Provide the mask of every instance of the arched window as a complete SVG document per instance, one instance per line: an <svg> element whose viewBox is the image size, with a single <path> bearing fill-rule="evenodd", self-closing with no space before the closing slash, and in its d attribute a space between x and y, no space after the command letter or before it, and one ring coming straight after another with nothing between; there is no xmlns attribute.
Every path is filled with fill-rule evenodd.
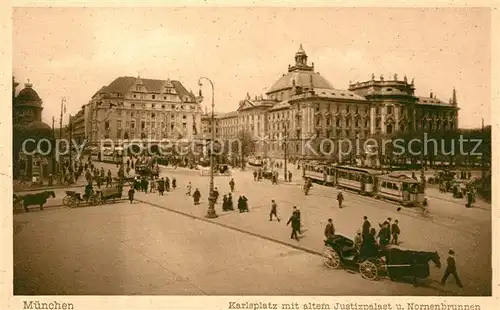
<svg viewBox="0 0 500 310"><path fill-rule="evenodd" d="M393 130L393 128L392 124L388 124L386 127L386 130L387 134L392 134Z"/></svg>

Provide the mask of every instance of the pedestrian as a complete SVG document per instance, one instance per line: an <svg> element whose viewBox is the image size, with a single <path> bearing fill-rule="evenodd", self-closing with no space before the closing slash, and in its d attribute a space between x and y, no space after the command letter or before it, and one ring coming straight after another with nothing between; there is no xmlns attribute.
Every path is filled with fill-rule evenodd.
<svg viewBox="0 0 500 310"><path fill-rule="evenodd" d="M134 186L131 186L128 191L128 197L131 204L133 203L135 191L133 187Z"/></svg>
<svg viewBox="0 0 500 310"><path fill-rule="evenodd" d="M167 177L166 176L165 183L166 191L169 192L170 190L170 179Z"/></svg>
<svg viewBox="0 0 500 310"><path fill-rule="evenodd" d="M362 245L363 239L361 235L361 232L358 228L357 233L354 239L354 243L356 248L359 253L360 250Z"/></svg>
<svg viewBox="0 0 500 310"><path fill-rule="evenodd" d="M367 216L364 216L363 218L362 231L362 235L363 239L368 236L370 232L371 224L368 220Z"/></svg>
<svg viewBox="0 0 500 310"><path fill-rule="evenodd" d="M231 191L232 192L234 192L234 189L235 183L233 178L232 177L229 183Z"/></svg>
<svg viewBox="0 0 500 310"><path fill-rule="evenodd" d="M275 216L278 222L280 222L280 219L277 214L277 205L275 201L276 200L272 200L271 207L270 217L269 221L272 221L273 214Z"/></svg>
<svg viewBox="0 0 500 310"><path fill-rule="evenodd" d="M342 192L343 191L339 191L338 195L337 193L338 207L341 208L342 208L342 203L344 199Z"/></svg>
<svg viewBox="0 0 500 310"><path fill-rule="evenodd" d="M254 181L257 181L257 171L254 171L253 173Z"/></svg>
<svg viewBox="0 0 500 310"><path fill-rule="evenodd" d="M198 205L201 203L199 203L201 196L201 194L197 187L193 194L194 205Z"/></svg>
<svg viewBox="0 0 500 310"><path fill-rule="evenodd" d="M110 170L108 168L106 182L106 187L110 186L111 188L112 184L112 174Z"/></svg>
<svg viewBox="0 0 500 310"><path fill-rule="evenodd" d="M186 193L187 196L191 196L191 192L192 188L191 182L190 181L186 187L187 190Z"/></svg>
<svg viewBox="0 0 500 310"><path fill-rule="evenodd" d="M233 211L234 209L232 197L231 193L228 193L228 199L227 197L228 205L228 210Z"/></svg>
<svg viewBox="0 0 500 310"><path fill-rule="evenodd" d="M396 245L398 245L398 237L400 233L400 230L398 224L398 220L396 219L394 223L392 225L391 229L392 239L392 243Z"/></svg>
<svg viewBox="0 0 500 310"><path fill-rule="evenodd" d="M96 184L99 189L101 188L101 178L98 174L96 177Z"/></svg>
<svg viewBox="0 0 500 310"><path fill-rule="evenodd" d="M227 194L225 194L223 195L222 210L224 211L228 211L228 203Z"/></svg>
<svg viewBox="0 0 500 310"><path fill-rule="evenodd" d="M157 184L155 179L153 178L155 177L151 177L150 182L149 181L150 185L149 185L150 191L151 193L155 193L157 188Z"/></svg>
<svg viewBox="0 0 500 310"><path fill-rule="evenodd" d="M244 210L244 204L242 196L240 195L238 199L238 209L241 214Z"/></svg>
<svg viewBox="0 0 500 310"><path fill-rule="evenodd" d="M164 195L165 187L165 181L163 177L158 181L158 187L159 195Z"/></svg>
<svg viewBox="0 0 500 310"><path fill-rule="evenodd" d="M172 187L174 191L176 188L176 180L174 177L172 180Z"/></svg>
<svg viewBox="0 0 500 310"><path fill-rule="evenodd" d="M301 229L301 214L299 209L295 206L293 208L293 214L296 214L298 219L299 224L298 229L298 233L301 234L302 234Z"/></svg>
<svg viewBox="0 0 500 310"><path fill-rule="evenodd" d="M243 211L248 212L249 212L248 202L248 198L247 197L243 195L242 198Z"/></svg>
<svg viewBox="0 0 500 310"><path fill-rule="evenodd" d="M382 247L384 247L388 245L389 244L390 236L389 225L387 221L386 221L380 226L381 228L377 236L379 239L379 245Z"/></svg>
<svg viewBox="0 0 500 310"><path fill-rule="evenodd" d="M450 274L453 275L457 285L461 288L463 287L463 286L457 273L456 266L455 258L454 257L455 253L454 251L450 249L448 253L449 255L447 259L447 267L441 281L441 285L445 285L446 281Z"/></svg>
<svg viewBox="0 0 500 310"><path fill-rule="evenodd" d="M292 182L292 172L290 171L288 171L288 182Z"/></svg>
<svg viewBox="0 0 500 310"><path fill-rule="evenodd" d="M216 187L215 186L213 193L214 200L214 204L218 204L217 203L219 196L218 188Z"/></svg>
<svg viewBox="0 0 500 310"><path fill-rule="evenodd" d="M327 224L326 223L324 234L326 238L326 240L328 240L332 239L335 234L335 230L332 219L330 218L329 217Z"/></svg>
<svg viewBox="0 0 500 310"><path fill-rule="evenodd" d="M300 228L300 220L298 215L294 212L287 223L287 227L291 222L292 230L292 232L290 238L292 239L296 239L298 242L299 240L297 233L299 232Z"/></svg>

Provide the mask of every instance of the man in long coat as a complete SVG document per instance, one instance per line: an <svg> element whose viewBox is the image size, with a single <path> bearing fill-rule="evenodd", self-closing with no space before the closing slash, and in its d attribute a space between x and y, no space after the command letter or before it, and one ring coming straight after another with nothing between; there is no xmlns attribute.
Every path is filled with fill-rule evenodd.
<svg viewBox="0 0 500 310"><path fill-rule="evenodd" d="M370 233L371 224L368 220L367 216L364 216L363 218L362 233L363 238L367 237Z"/></svg>
<svg viewBox="0 0 500 310"><path fill-rule="evenodd" d="M163 195L165 190L165 181L163 177L158 181L158 187L159 195Z"/></svg>
<svg viewBox="0 0 500 310"><path fill-rule="evenodd" d="M287 226L291 223L292 228L291 239L296 239L298 242L299 240L297 233L299 232L300 228L300 220L298 215L294 212L287 223Z"/></svg>

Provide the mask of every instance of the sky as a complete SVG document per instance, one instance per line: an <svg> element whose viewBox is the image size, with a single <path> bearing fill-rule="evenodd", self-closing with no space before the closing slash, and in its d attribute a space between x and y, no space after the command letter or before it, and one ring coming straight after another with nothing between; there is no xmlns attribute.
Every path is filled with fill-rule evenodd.
<svg viewBox="0 0 500 310"><path fill-rule="evenodd" d="M459 127L481 127L481 117L487 125L491 123L490 14L488 8L232 8L41 8L18 7L13 9L13 75L21 84L16 91L21 90L28 78L43 101L43 121L51 125L53 115L58 125L62 97L66 97L67 112L75 114L101 86L107 85L120 76L139 76L145 78L178 80L197 95L199 77L206 76L214 82L216 112L227 112L237 109L239 101L249 95L264 95L267 89L286 72L289 64L293 64L295 53L302 44L316 70L338 89L347 89L350 82L370 80L372 74L388 78L397 73L400 80L406 74L409 80L414 78L417 96L428 96L431 91L440 99L447 103L456 87L459 108ZM202 92L209 99L210 88L204 84Z"/></svg>

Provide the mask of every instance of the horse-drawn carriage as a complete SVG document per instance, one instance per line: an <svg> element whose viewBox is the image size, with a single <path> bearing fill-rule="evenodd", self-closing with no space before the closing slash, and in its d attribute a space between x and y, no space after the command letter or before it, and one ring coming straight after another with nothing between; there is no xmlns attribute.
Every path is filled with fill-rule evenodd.
<svg viewBox="0 0 500 310"><path fill-rule="evenodd" d="M92 187L87 187L84 193L82 194L75 191L65 191L66 195L63 199L63 205L70 207L75 207L79 206L82 201L90 205L94 205L106 203L110 198L114 203L115 199L122 198L123 187L122 183L117 183L117 185L113 187L96 189Z"/></svg>
<svg viewBox="0 0 500 310"><path fill-rule="evenodd" d="M142 177L153 177L157 178L159 175L159 168L157 165L152 167L150 166L152 165L144 164L137 164L135 168L135 170L136 174Z"/></svg>
<svg viewBox="0 0 500 310"><path fill-rule="evenodd" d="M368 255L361 255L361 251L358 250L352 240L342 235L334 235L331 239L325 240L324 261L325 266L329 268L336 269L343 268L353 270L357 269L363 278L370 280L375 280L385 275L390 277L393 281L399 280L405 277L412 277L415 285L418 277L422 279L429 277L430 273L429 266L429 261L432 261L439 269L441 266L440 258L438 252L425 252L404 250L396 246L389 246Z"/></svg>
<svg viewBox="0 0 500 310"><path fill-rule="evenodd" d="M37 193L22 195L22 196L14 194L13 196L14 210L17 209L24 208L25 212L29 212L28 206L39 206L42 211L43 207L46 202L47 202L48 198L55 198L56 196L54 191L45 191Z"/></svg>
<svg viewBox="0 0 500 310"><path fill-rule="evenodd" d="M218 164L214 166L213 171L215 176L231 176L231 170L228 164ZM205 176L210 175L210 166L206 167L202 166L199 166L198 169L200 170L200 174L201 176Z"/></svg>

